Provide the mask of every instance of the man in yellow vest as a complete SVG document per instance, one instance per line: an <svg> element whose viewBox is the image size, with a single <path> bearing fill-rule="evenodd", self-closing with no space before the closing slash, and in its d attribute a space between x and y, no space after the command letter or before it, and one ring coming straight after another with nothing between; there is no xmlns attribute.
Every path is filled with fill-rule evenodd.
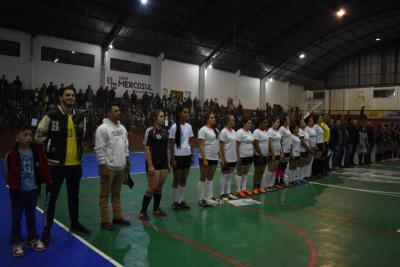
<svg viewBox="0 0 400 267"><path fill-rule="evenodd" d="M321 124L321 128L323 129L324 133L324 141L323 160L323 175L326 175L329 170L329 159L330 161L329 151L330 131L330 129L328 125L329 121L329 115L327 114L323 114L323 121Z"/></svg>

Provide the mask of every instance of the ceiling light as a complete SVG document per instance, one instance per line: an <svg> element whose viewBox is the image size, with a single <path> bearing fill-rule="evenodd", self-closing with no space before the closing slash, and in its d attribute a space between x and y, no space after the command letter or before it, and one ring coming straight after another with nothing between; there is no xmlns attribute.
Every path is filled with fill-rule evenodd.
<svg viewBox="0 0 400 267"><path fill-rule="evenodd" d="M56 63L60 60L57 58L53 61Z"/></svg>
<svg viewBox="0 0 400 267"><path fill-rule="evenodd" d="M148 1L149 0L140 0L143 5L146 5Z"/></svg>
<svg viewBox="0 0 400 267"><path fill-rule="evenodd" d="M111 44L109 44L109 48L112 49L113 49L113 45Z"/></svg>
<svg viewBox="0 0 400 267"><path fill-rule="evenodd" d="M272 77L267 80L271 82L274 81L273 77Z"/></svg>
<svg viewBox="0 0 400 267"><path fill-rule="evenodd" d="M336 12L336 16L340 18L344 16L345 14L346 16L346 11L342 8L340 9Z"/></svg>
<svg viewBox="0 0 400 267"><path fill-rule="evenodd" d="M378 38L375 38L375 41L379 42L381 40L378 36Z"/></svg>
<svg viewBox="0 0 400 267"><path fill-rule="evenodd" d="M299 56L300 59L303 59L307 56L303 53L301 53Z"/></svg>
<svg viewBox="0 0 400 267"><path fill-rule="evenodd" d="M208 66L209 69L213 69L213 66L211 62Z"/></svg>
<svg viewBox="0 0 400 267"><path fill-rule="evenodd" d="M75 51L70 52L73 54L75 54Z"/></svg>

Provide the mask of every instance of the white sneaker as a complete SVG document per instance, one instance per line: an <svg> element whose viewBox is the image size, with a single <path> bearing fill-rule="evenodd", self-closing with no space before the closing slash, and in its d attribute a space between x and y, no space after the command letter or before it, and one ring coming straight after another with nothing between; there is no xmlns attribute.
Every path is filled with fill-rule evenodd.
<svg viewBox="0 0 400 267"><path fill-rule="evenodd" d="M229 194L228 194L227 198L230 200L234 200L238 199L236 196L231 193Z"/></svg>
<svg viewBox="0 0 400 267"><path fill-rule="evenodd" d="M31 248L36 251L42 251L46 249L42 241L38 239L34 239L28 242L28 243Z"/></svg>
<svg viewBox="0 0 400 267"><path fill-rule="evenodd" d="M14 243L12 248L12 252L14 257L20 257L24 256L24 251L22 246L22 242L17 242L19 243Z"/></svg>
<svg viewBox="0 0 400 267"><path fill-rule="evenodd" d="M211 206L217 206L219 204L218 201L211 199L206 199L207 204Z"/></svg>

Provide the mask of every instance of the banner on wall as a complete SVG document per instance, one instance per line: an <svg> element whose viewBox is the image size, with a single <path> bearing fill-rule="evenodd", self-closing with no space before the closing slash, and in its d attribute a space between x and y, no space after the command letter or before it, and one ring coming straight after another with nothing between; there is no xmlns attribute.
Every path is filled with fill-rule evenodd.
<svg viewBox="0 0 400 267"><path fill-rule="evenodd" d="M367 118L372 119L370 118L374 119L378 119L382 118L383 112L381 111L368 111L367 114Z"/></svg>
<svg viewBox="0 0 400 267"><path fill-rule="evenodd" d="M124 92L127 90L131 91L132 90L137 91L135 92L140 92L144 93L146 91L151 93L153 89L151 87L149 83L135 80L127 76L122 76L120 75L115 79L114 80L112 76L107 76L106 80L108 85L113 89L117 91Z"/></svg>
<svg viewBox="0 0 400 267"><path fill-rule="evenodd" d="M367 116L370 119L400 119L400 112L398 111L368 111Z"/></svg>

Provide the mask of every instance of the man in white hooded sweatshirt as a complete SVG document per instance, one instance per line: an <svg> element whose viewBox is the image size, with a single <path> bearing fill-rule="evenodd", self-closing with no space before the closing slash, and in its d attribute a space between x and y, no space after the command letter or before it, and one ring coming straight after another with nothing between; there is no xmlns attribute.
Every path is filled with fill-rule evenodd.
<svg viewBox="0 0 400 267"><path fill-rule="evenodd" d="M115 104L110 104L106 109L106 114L107 118L104 118L102 123L97 129L95 135L95 151L97 160L99 164L100 186L100 194L99 201L101 217L101 228L108 230L114 230L114 224L125 225L130 225L130 222L122 217L122 210L120 198L120 194L123 182L124 181L125 169L130 166L129 157L129 152L128 133L124 126L119 122L120 116L120 108ZM109 213L108 205L110 194L113 211L113 219L111 224L108 217Z"/></svg>

